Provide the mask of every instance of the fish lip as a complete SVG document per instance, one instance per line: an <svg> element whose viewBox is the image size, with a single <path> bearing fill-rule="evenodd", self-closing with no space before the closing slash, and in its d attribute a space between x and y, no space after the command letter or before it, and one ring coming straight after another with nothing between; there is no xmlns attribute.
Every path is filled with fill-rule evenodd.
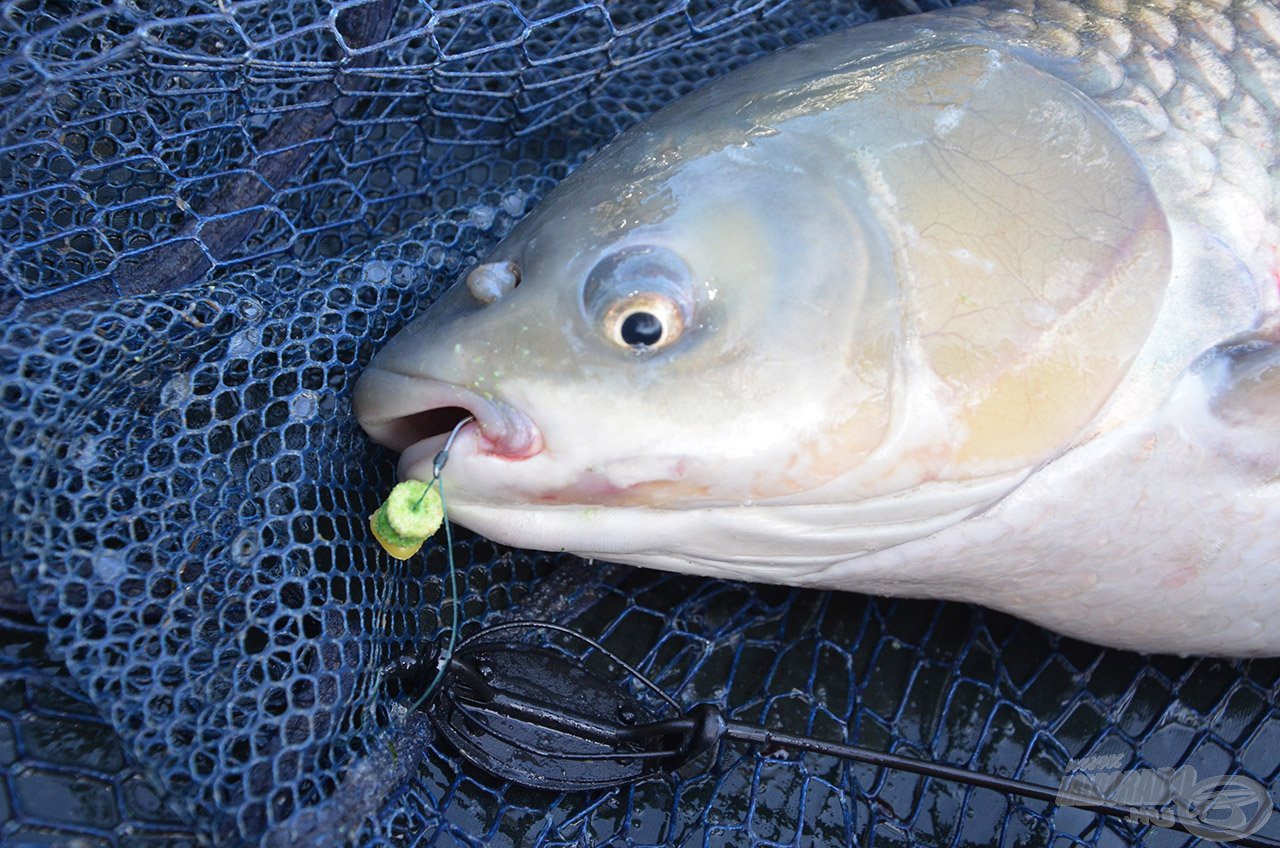
<svg viewBox="0 0 1280 848"><path fill-rule="evenodd" d="M457 407L467 410L475 420L463 426L459 432L459 446L468 445L477 453L514 461L530 458L543 450L543 440L539 430L526 413L500 400L489 398L463 386L419 375L407 374L372 365L361 376L356 387L353 404L360 427L376 442L403 453L401 468L416 461L428 450L432 455L442 447L448 436L447 432L424 437L414 430L411 418L434 409Z"/></svg>

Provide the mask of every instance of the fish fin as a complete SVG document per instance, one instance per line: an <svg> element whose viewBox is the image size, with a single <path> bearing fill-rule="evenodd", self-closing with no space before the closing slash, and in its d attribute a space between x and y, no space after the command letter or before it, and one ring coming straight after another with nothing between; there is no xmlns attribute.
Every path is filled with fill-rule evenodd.
<svg viewBox="0 0 1280 848"><path fill-rule="evenodd" d="M1255 434L1270 443L1270 452L1280 458L1280 326L1235 339L1214 349L1202 361L1202 371L1212 389L1208 407L1220 421L1234 431L1245 431Z"/></svg>

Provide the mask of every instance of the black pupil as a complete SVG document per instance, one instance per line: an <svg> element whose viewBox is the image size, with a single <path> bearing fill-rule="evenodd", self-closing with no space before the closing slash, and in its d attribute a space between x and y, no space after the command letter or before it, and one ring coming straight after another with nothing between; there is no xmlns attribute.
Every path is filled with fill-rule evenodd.
<svg viewBox="0 0 1280 848"><path fill-rule="evenodd" d="M622 324L620 333L623 342L631 346L651 346L660 342L663 332L663 326L658 317L648 312L633 312L625 318Z"/></svg>

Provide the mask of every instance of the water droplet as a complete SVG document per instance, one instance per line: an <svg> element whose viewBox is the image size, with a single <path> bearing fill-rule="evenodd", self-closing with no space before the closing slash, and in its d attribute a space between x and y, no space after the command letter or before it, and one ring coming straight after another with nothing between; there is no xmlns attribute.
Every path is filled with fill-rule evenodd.
<svg viewBox="0 0 1280 848"><path fill-rule="evenodd" d="M232 542L231 550L233 558L242 563L249 561L258 552L260 543L257 533L251 530L244 530L239 533Z"/></svg>
<svg viewBox="0 0 1280 848"><path fill-rule="evenodd" d="M180 408L185 406L191 398L192 390L192 380L190 374L182 372L175 375L161 388L160 401L163 406L173 408Z"/></svg>
<svg viewBox="0 0 1280 848"><path fill-rule="evenodd" d="M496 215L496 211L493 207L486 204L478 204L470 209L470 216L471 220L478 228L487 230L493 225Z"/></svg>
<svg viewBox="0 0 1280 848"><path fill-rule="evenodd" d="M520 216L524 212L527 202L527 196L524 191L517 190L504 196L502 203L502 210L512 217Z"/></svg>
<svg viewBox="0 0 1280 848"><path fill-rule="evenodd" d="M227 354L229 359L242 358L248 359L260 348L260 337L257 327L248 327L233 335L228 343Z"/></svg>
<svg viewBox="0 0 1280 848"><path fill-rule="evenodd" d="M74 456L73 463L79 470L86 471L91 469L97 464L99 457L99 439L93 436L81 435L74 442L69 454Z"/></svg>
<svg viewBox="0 0 1280 848"><path fill-rule="evenodd" d="M124 557L117 551L103 550L93 558L93 568L95 575L104 581L116 581L127 571L127 563Z"/></svg>
<svg viewBox="0 0 1280 848"><path fill-rule="evenodd" d="M309 419L315 416L318 406L318 400L315 392L308 390L303 390L290 399L290 416L301 419Z"/></svg>

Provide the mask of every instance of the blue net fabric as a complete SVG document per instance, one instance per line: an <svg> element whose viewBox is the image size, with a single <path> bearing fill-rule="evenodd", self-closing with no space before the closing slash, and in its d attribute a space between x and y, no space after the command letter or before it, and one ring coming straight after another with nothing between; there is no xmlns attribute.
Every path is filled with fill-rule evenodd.
<svg viewBox="0 0 1280 848"><path fill-rule="evenodd" d="M125 845L194 848L199 844L195 830L164 803L160 794L142 773L121 740L61 663L47 654L43 629L10 621L0 631L5 646L0 651L0 773L5 791L0 806L0 819L4 820L3 844L29 846L76 846Z"/></svg>
<svg viewBox="0 0 1280 848"><path fill-rule="evenodd" d="M0 424L4 429L0 597L7 646L0 665L0 834L13 845L548 845L1071 844L1187 844L1185 835L825 759L728 745L708 769L601 793L560 795L514 787L459 762L422 719L388 696L379 670L388 659L422 648L451 618L441 546L405 564L387 558L372 541L365 520L393 483L393 458L361 436L349 411L351 384L374 352L587 154L660 105L761 54L849 24L920 7L823 2L514 3L294 3L0 4L0 312ZM1270 787L1280 772L1279 664L1145 658L1065 641L1023 623L959 605L879 600L692 579L504 548L462 532L456 550L465 632L503 618L540 617L577 627L640 666L682 701L722 703L733 717L1055 784L1068 757L1119 753L1127 766L1193 765L1201 775L1243 773Z"/></svg>

